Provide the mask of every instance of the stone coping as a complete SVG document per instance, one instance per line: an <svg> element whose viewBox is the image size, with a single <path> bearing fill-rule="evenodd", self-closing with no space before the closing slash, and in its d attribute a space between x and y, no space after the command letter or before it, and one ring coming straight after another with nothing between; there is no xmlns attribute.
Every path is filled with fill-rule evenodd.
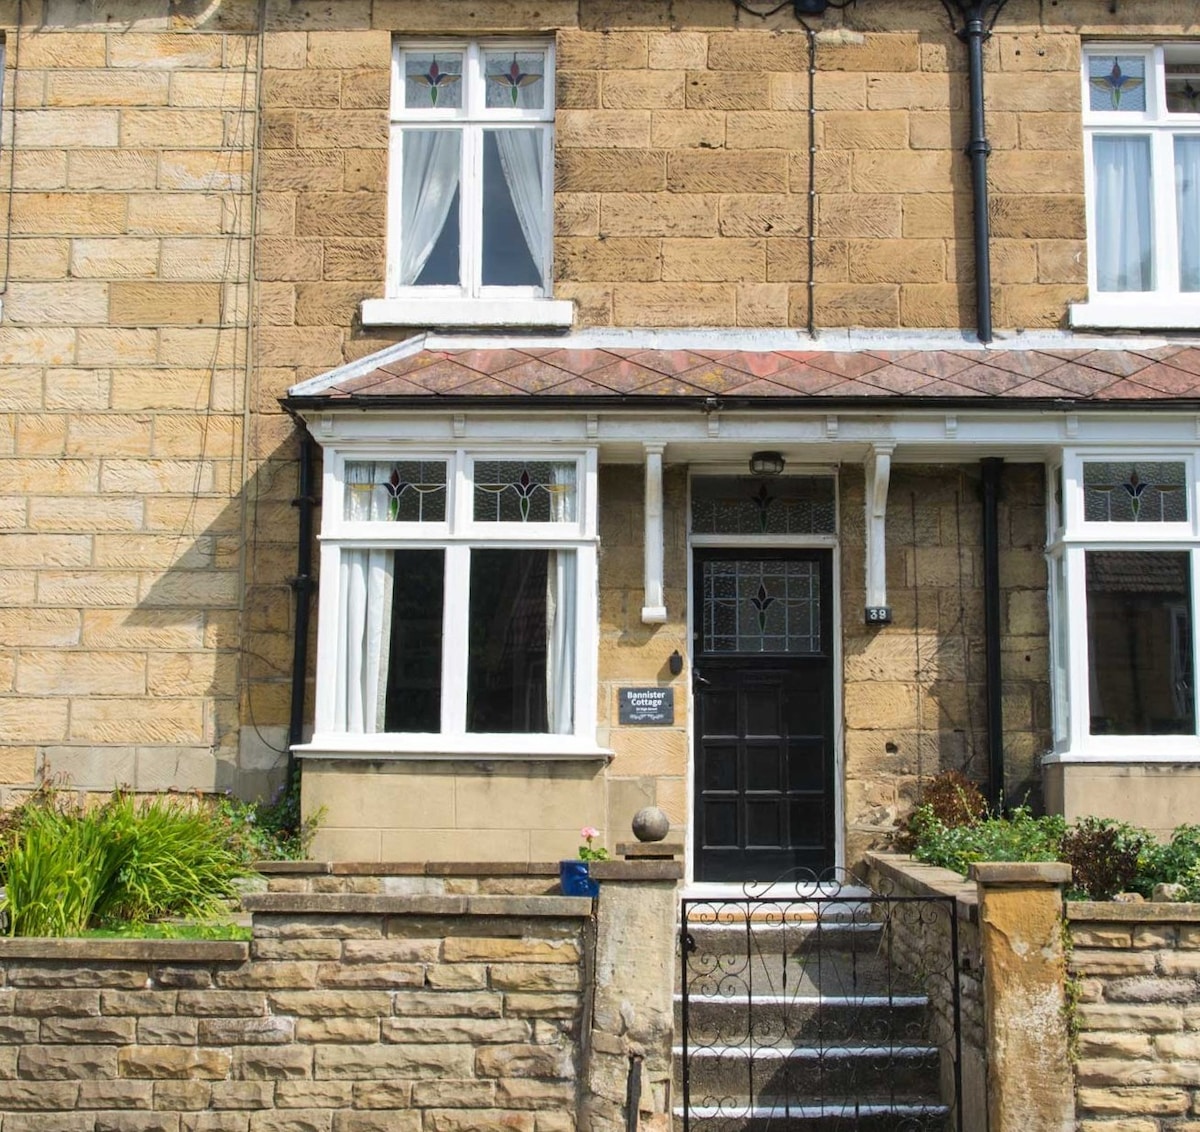
<svg viewBox="0 0 1200 1132"><path fill-rule="evenodd" d="M906 854L867 852L866 859L882 876L916 890L921 895L954 898L959 918L972 922L978 921L978 892L975 884L954 871L918 861Z"/></svg>
<svg viewBox="0 0 1200 1132"><path fill-rule="evenodd" d="M558 877L559 862L364 862L282 861L260 861L253 863L254 870L264 875L394 876L491 876L495 877L548 876Z"/></svg>
<svg viewBox="0 0 1200 1132"><path fill-rule="evenodd" d="M1142 923L1200 922L1200 903L1182 902L1121 902L1067 901L1066 906L1066 918L1073 922L1109 922Z"/></svg>
<svg viewBox="0 0 1200 1132"><path fill-rule="evenodd" d="M977 862L970 866L969 878L985 885L1064 885L1070 882L1072 873L1071 865L1060 862Z"/></svg>
<svg viewBox="0 0 1200 1132"><path fill-rule="evenodd" d="M249 943L244 941L165 939L131 939L20 937L0 937L0 960L15 959L80 962L102 961L179 962L245 962L249 955Z"/></svg>
<svg viewBox="0 0 1200 1132"><path fill-rule="evenodd" d="M602 881L646 882L667 880L676 881L682 879L684 871L682 862L671 858L636 860L614 860L591 862L589 866L589 875L593 880Z"/></svg>
<svg viewBox="0 0 1200 1132"><path fill-rule="evenodd" d="M616 856L632 859L668 859L674 857L683 857L684 847L682 843L675 841L664 840L657 842L618 842L616 846Z"/></svg>
<svg viewBox="0 0 1200 1132"><path fill-rule="evenodd" d="M321 893L269 893L248 895L242 898L242 906L251 913L266 914L332 915L410 915L538 917L589 917L592 912L592 898L554 895L527 896L479 895L388 895Z"/></svg>

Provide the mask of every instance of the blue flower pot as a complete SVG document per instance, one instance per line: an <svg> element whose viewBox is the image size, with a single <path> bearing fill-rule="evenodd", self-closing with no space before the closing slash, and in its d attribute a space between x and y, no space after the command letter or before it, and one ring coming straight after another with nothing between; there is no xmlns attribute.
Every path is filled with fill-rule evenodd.
<svg viewBox="0 0 1200 1132"><path fill-rule="evenodd" d="M572 859L560 861L560 887L564 895L573 896L596 897L599 892L598 882L591 879L589 873L589 862L581 860Z"/></svg>

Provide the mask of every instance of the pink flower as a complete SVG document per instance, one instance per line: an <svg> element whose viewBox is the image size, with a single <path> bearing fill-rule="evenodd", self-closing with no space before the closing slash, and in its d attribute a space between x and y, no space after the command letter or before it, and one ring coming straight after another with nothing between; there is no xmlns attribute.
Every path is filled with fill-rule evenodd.
<svg viewBox="0 0 1200 1132"><path fill-rule="evenodd" d="M585 826L580 830L580 836L589 842L593 839L599 836L599 830L593 827Z"/></svg>

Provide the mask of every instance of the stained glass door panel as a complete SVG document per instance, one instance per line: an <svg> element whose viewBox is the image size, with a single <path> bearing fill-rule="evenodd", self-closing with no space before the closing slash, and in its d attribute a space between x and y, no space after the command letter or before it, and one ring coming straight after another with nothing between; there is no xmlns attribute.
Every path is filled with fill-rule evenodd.
<svg viewBox="0 0 1200 1132"><path fill-rule="evenodd" d="M696 552L694 610L696 633L694 684L696 732L696 879L703 881L769 880L798 865L819 871L834 864L833 692L831 590L831 551L762 552L704 550Z"/></svg>

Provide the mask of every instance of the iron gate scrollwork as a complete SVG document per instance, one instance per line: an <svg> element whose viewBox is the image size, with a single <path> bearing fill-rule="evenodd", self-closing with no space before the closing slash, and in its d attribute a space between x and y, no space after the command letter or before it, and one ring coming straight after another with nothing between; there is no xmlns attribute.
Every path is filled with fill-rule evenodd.
<svg viewBox="0 0 1200 1132"><path fill-rule="evenodd" d="M681 926L681 1047L679 1058L683 1132L737 1132L771 1128L803 1132L962 1132L960 1004L957 921L953 897L892 895L868 889L846 873L792 872L769 885L747 884L740 898L683 899Z"/></svg>

